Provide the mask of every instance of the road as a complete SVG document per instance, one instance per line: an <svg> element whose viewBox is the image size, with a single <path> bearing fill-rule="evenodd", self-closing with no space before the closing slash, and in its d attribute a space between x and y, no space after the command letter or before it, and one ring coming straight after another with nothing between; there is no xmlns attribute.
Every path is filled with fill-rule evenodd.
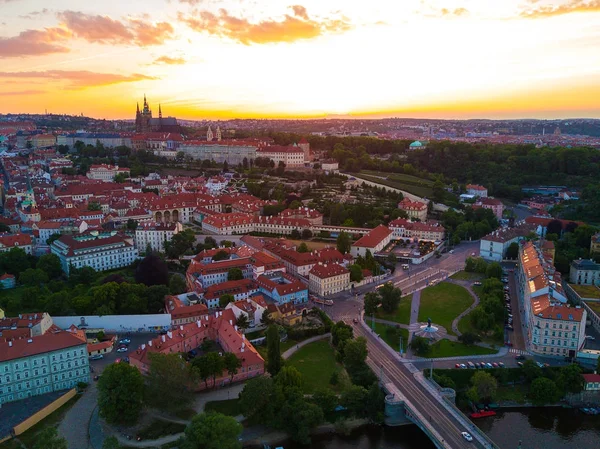
<svg viewBox="0 0 600 449"><path fill-rule="evenodd" d="M411 408L425 417L430 417L430 421L434 424L437 431L444 440L448 447L453 449L466 448L473 448L473 443L469 443L462 437L461 432L471 430L465 428L441 403L414 378L413 374L402 364L391 358L389 353L383 346L383 342L368 331L360 324L353 324L355 335L364 336L367 340L369 355L368 357L372 368L375 372L381 372L388 381L392 382L410 403Z"/></svg>

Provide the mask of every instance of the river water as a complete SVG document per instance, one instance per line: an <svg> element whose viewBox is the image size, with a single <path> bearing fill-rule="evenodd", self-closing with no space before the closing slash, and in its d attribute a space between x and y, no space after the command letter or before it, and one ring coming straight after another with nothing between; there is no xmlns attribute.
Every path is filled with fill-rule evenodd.
<svg viewBox="0 0 600 449"><path fill-rule="evenodd" d="M518 449L520 440L522 449L600 449L600 416L587 416L576 410L559 408L539 408L500 412L496 417L483 419L476 423L483 429L501 449ZM308 446L297 445L290 443L284 444L284 449L434 449L433 443L415 426L406 426L394 428L372 426L361 429L346 437L334 435L321 437Z"/></svg>

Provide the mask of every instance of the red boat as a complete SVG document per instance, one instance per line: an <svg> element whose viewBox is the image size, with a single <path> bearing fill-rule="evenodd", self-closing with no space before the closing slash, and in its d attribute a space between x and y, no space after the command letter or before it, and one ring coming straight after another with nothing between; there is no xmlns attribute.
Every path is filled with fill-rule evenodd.
<svg viewBox="0 0 600 449"><path fill-rule="evenodd" d="M474 419L488 417L497 415L496 414L496 412L491 410L480 410L480 411L473 413L470 414L470 417Z"/></svg>

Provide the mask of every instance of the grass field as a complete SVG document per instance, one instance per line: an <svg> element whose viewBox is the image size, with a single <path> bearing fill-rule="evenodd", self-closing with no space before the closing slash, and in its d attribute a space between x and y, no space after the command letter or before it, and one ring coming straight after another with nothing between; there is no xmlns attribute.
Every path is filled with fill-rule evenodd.
<svg viewBox="0 0 600 449"><path fill-rule="evenodd" d="M320 388L328 387L336 391L342 391L348 382L347 374L341 365L336 362L335 357L334 350L330 345L328 341L323 340L311 343L301 348L286 361L286 365L293 366L299 370L303 378L303 388L306 394L310 394ZM340 380L338 384L334 386L329 383L331 376L334 372L338 372Z"/></svg>
<svg viewBox="0 0 600 449"><path fill-rule="evenodd" d="M428 287L422 291L421 296L419 312L419 321L424 322L430 317L432 322L445 327L449 334L454 335L452 331L452 321L461 313L473 304L473 299L469 293L464 287L454 284L443 282L434 286Z"/></svg>
<svg viewBox="0 0 600 449"><path fill-rule="evenodd" d="M139 431L138 434L143 440L154 440L164 436L170 435L174 435L185 431L186 425L184 424L171 422L158 419L156 419Z"/></svg>
<svg viewBox="0 0 600 449"><path fill-rule="evenodd" d="M590 285L584 285L568 284L574 290L583 298L600 299L600 289L594 286Z"/></svg>
<svg viewBox="0 0 600 449"><path fill-rule="evenodd" d="M403 346L405 350L408 343L408 330L403 328L399 328L385 324L381 323L375 323L375 332L392 348L397 351L399 350L400 338L401 336L403 339ZM368 319L366 323L369 323Z"/></svg>
<svg viewBox="0 0 600 449"><path fill-rule="evenodd" d="M378 308L377 312L375 316L380 319L396 322L402 324L410 324L411 304L412 295L409 295L402 298L397 309L392 313L388 313L384 312L382 308Z"/></svg>
<svg viewBox="0 0 600 449"><path fill-rule="evenodd" d="M433 195L433 191L431 187L424 183L420 185L413 181L400 180L399 178L392 179L391 176L407 176L409 175L404 175L376 172L362 171L356 175L367 180L408 192L421 197L427 197L431 198ZM390 179L385 179L387 177Z"/></svg>
<svg viewBox="0 0 600 449"><path fill-rule="evenodd" d="M473 273L464 271L460 271L449 277L452 279L457 280L472 281L483 280L485 276L481 274L477 273Z"/></svg>
<svg viewBox="0 0 600 449"><path fill-rule="evenodd" d="M477 346L467 346L459 342L455 342L445 339L443 339L430 346L429 352L427 353L427 357L432 358L454 357L459 356L477 355L496 354L497 351L488 348Z"/></svg>
<svg viewBox="0 0 600 449"><path fill-rule="evenodd" d="M212 411L220 413L229 416L237 416L241 414L239 407L239 399L235 399L207 402L205 406L205 411Z"/></svg>
<svg viewBox="0 0 600 449"><path fill-rule="evenodd" d="M526 402L526 396L528 392L528 388L524 385L516 385L512 386L498 386L496 401L511 401L522 404Z"/></svg>

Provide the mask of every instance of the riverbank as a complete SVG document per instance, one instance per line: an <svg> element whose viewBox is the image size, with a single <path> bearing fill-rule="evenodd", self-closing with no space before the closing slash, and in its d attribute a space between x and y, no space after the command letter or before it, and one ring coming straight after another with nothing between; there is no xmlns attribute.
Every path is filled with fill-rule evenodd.
<svg viewBox="0 0 600 449"><path fill-rule="evenodd" d="M242 435L243 447L246 449L263 449L263 444L273 445L282 444L291 440L287 433L280 431L273 431L268 429L264 429L264 433L255 434L249 439L244 438L245 432L254 433L262 428L253 428L244 429ZM327 423L319 426L311 431L311 437L317 437L325 435L331 435L336 434L342 436L370 425L369 419L351 419L337 422L338 423Z"/></svg>

